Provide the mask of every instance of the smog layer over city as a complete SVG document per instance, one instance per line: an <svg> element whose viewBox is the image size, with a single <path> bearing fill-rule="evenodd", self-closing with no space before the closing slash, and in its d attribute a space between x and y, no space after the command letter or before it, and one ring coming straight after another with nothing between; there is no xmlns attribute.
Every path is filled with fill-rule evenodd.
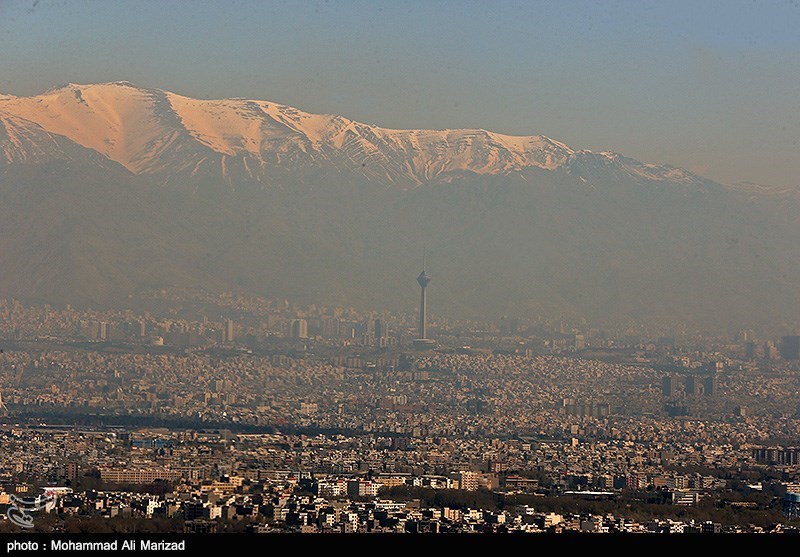
<svg viewBox="0 0 800 557"><path fill-rule="evenodd" d="M191 542L220 534L393 534L431 533L524 534L523 539L564 539L577 533L762 534L765 540L800 531L800 33L800 5L795 2L482 2L84 1L13 0L0 3L0 509L0 535L7 550L193 550Z"/></svg>

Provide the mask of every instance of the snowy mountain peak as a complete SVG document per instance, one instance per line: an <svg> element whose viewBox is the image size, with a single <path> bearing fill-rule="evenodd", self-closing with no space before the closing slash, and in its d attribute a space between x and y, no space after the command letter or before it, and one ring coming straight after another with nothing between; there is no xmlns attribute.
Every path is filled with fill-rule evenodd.
<svg viewBox="0 0 800 557"><path fill-rule="evenodd" d="M68 161L78 160L96 166L116 166L116 164L92 150L84 148L65 137L49 132L34 122L0 110L0 167L10 164L41 164L53 161Z"/></svg>
<svg viewBox="0 0 800 557"><path fill-rule="evenodd" d="M573 164L576 157L590 153L576 150L545 136L513 136L482 129L421 130L395 130L357 122L338 115L308 113L293 107L264 100L241 99L201 100L157 89L140 88L126 80L92 85L68 84L34 97L0 96L0 111L36 124L49 134L57 134L125 166L134 174L187 173L192 175L212 171L230 180L234 171L241 177L261 181L273 170L292 171L301 168L325 168L338 172L359 174L371 180L411 187L455 173L502 175L534 168L554 170ZM640 163L610 152L596 154L650 180L671 169Z"/></svg>

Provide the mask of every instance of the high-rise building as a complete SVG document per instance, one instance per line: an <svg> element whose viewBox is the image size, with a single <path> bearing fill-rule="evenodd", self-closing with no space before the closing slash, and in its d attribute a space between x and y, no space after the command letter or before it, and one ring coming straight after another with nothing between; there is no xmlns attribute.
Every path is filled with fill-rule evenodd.
<svg viewBox="0 0 800 557"><path fill-rule="evenodd" d="M321 325L321 333L323 337L328 338L336 338L340 336L340 323L339 319L335 318L323 318Z"/></svg>
<svg viewBox="0 0 800 557"><path fill-rule="evenodd" d="M450 474L450 479L455 481L458 485L458 489L469 491L474 491L478 489L478 483L479 475L477 472L469 471L458 471Z"/></svg>
<svg viewBox="0 0 800 557"><path fill-rule="evenodd" d="M697 395L701 393L702 389L702 385L694 375L690 375L685 377L685 391L686 395L691 396Z"/></svg>
<svg viewBox="0 0 800 557"><path fill-rule="evenodd" d="M753 341L745 341L745 357L750 360L755 359L756 355L756 343Z"/></svg>
<svg viewBox="0 0 800 557"><path fill-rule="evenodd" d="M716 374L712 374L704 380L704 396L715 396L717 393L717 378Z"/></svg>
<svg viewBox="0 0 800 557"><path fill-rule="evenodd" d="M363 324L363 334L367 337L372 337L375 330L376 321L373 317L368 317Z"/></svg>
<svg viewBox="0 0 800 557"><path fill-rule="evenodd" d="M226 323L225 332L225 342L233 342L234 336L234 324L232 319L227 319Z"/></svg>
<svg viewBox="0 0 800 557"><path fill-rule="evenodd" d="M662 383L662 395L665 397L674 397L677 389L677 385L678 381L677 377L672 375L668 375L663 378Z"/></svg>
<svg viewBox="0 0 800 557"><path fill-rule="evenodd" d="M308 327L306 319L296 319L291 322L290 336L293 338L304 339L308 338Z"/></svg>
<svg viewBox="0 0 800 557"><path fill-rule="evenodd" d="M724 369L724 361L711 361L706 364L705 369L713 374L714 373L722 372Z"/></svg>
<svg viewBox="0 0 800 557"><path fill-rule="evenodd" d="M800 359L800 336L793 335L791 336L784 336L781 341L780 352L782 358L788 360L796 360Z"/></svg>
<svg viewBox="0 0 800 557"><path fill-rule="evenodd" d="M385 323L382 319L376 319L374 323L374 335L376 339L384 338L388 336L388 330Z"/></svg>
<svg viewBox="0 0 800 557"><path fill-rule="evenodd" d="M79 467L78 462L74 461L69 461L66 466L65 476L67 480L69 480L73 485L77 481L78 477Z"/></svg>
<svg viewBox="0 0 800 557"><path fill-rule="evenodd" d="M102 321L91 321L88 325L88 336L93 339L98 340L105 340L107 336L107 332L108 328L107 323Z"/></svg>

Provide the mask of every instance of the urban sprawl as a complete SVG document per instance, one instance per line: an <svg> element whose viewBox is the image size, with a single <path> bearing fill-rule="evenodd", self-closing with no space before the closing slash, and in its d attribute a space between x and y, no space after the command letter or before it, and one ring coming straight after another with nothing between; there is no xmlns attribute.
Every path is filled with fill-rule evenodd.
<svg viewBox="0 0 800 557"><path fill-rule="evenodd" d="M788 335L758 339L752 330L706 336L683 329L677 334L635 326L614 331L542 319L503 318L484 323L448 320L441 317L290 304L230 294L222 296L163 290L150 294L148 311L90 310L0 299L0 532L21 531L9 510L24 502L37 532L708 532L794 532L800 524L800 337ZM420 277L423 307L428 277Z"/></svg>

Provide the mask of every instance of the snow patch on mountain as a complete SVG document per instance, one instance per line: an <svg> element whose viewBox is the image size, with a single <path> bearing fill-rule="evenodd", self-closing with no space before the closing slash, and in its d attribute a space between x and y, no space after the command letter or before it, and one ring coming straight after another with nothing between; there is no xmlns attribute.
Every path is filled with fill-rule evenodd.
<svg viewBox="0 0 800 557"><path fill-rule="evenodd" d="M86 148L61 135L49 132L36 123L0 110L0 168L9 165L42 165L57 161L80 166L119 170L125 172L121 166L94 150Z"/></svg>

